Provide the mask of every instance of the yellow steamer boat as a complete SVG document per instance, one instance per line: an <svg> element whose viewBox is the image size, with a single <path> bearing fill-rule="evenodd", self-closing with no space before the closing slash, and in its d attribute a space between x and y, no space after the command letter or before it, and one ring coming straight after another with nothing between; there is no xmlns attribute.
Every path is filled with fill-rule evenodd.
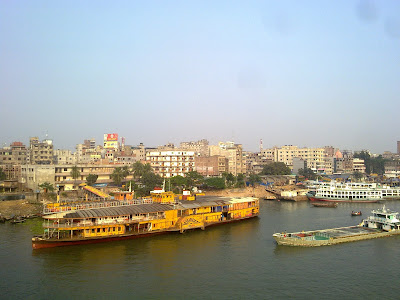
<svg viewBox="0 0 400 300"><path fill-rule="evenodd" d="M107 206L99 203L98 208L83 209L60 212L54 214L44 215L44 235L32 237L32 245L34 249L72 245L95 243L135 238L176 231L181 232L191 229L199 228L204 229L208 226L232 222L259 216L259 200L255 198L199 197L194 201L182 200L176 202L174 195L170 192L164 192L150 200L136 200L135 204L128 204L121 202L117 205Z"/></svg>

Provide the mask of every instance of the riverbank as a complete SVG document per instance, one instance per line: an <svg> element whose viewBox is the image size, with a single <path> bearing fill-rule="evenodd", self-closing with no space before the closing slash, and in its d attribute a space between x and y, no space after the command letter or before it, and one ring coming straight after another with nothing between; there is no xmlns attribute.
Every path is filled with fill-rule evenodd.
<svg viewBox="0 0 400 300"><path fill-rule="evenodd" d="M21 216L25 216L38 214L42 212L42 205L38 203L31 203L26 200L12 200L8 201L1 201L0 204L0 214L2 217L9 218Z"/></svg>

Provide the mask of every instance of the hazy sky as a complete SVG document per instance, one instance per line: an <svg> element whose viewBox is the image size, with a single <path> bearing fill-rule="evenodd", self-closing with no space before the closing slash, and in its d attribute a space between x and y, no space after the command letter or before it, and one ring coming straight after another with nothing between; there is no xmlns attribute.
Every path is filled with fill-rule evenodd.
<svg viewBox="0 0 400 300"><path fill-rule="evenodd" d="M101 145L103 134L116 132L125 137L127 144L152 146L204 139L214 143L231 140L243 144L245 150L257 152L261 138L265 148L290 144L313 147L329 145L350 150L369 149L374 152L396 151L396 141L400 139L399 127L400 91L400 1L191 1L0 1L0 146L15 141L28 142L31 136L52 137L56 148L72 148L93 136Z"/></svg>

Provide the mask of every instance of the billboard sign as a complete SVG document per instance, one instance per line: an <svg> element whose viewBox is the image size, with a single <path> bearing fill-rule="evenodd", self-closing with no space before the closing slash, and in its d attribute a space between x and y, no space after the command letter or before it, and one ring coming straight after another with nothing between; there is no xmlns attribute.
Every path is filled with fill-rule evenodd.
<svg viewBox="0 0 400 300"><path fill-rule="evenodd" d="M114 133L110 133L112 134L104 134L104 141L118 141L118 134Z"/></svg>

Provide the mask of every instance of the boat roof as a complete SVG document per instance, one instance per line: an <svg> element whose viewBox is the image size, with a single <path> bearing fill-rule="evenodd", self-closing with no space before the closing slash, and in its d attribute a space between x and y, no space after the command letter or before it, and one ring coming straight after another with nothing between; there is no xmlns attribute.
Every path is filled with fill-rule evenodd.
<svg viewBox="0 0 400 300"><path fill-rule="evenodd" d="M68 212L62 212L46 216L45 219L55 219L64 218L71 219L90 218L114 216L119 216L135 214L143 214L168 211L168 210L181 209L192 209L201 207L216 206L221 206L242 203L258 200L252 197L239 198L212 196L201 196L196 198L196 200L180 200L176 205L170 204L155 203L149 204L141 204L110 207L95 208L85 209Z"/></svg>
<svg viewBox="0 0 400 300"><path fill-rule="evenodd" d="M94 209L90 209L80 210L64 214L64 218L71 218L75 219L84 218L112 216L118 216L134 214L142 214L158 212L162 212L174 209L172 205L166 204L155 203L151 204L145 204L124 206L103 208Z"/></svg>

